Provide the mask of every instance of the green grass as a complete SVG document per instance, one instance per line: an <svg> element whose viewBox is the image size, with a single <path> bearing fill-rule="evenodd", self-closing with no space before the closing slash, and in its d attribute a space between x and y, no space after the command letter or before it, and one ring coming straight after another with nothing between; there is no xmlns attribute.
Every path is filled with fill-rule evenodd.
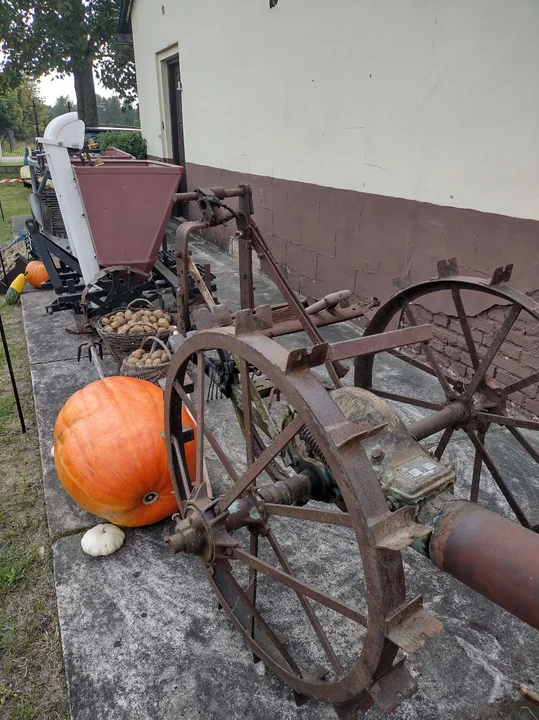
<svg viewBox="0 0 539 720"><path fill-rule="evenodd" d="M24 187L22 183L0 184L0 201L2 205L5 220L2 222L0 214L0 246L4 245L6 242L12 238L12 224L11 219L13 215L30 215L30 210L28 204L28 197L31 191ZM6 179L8 176L0 174L0 179Z"/></svg>
<svg viewBox="0 0 539 720"><path fill-rule="evenodd" d="M0 720L68 720L68 709L52 568L52 550L45 515L40 457L31 381L20 306L7 306L1 311L28 432L21 434L4 355L0 350L0 657Z"/></svg>

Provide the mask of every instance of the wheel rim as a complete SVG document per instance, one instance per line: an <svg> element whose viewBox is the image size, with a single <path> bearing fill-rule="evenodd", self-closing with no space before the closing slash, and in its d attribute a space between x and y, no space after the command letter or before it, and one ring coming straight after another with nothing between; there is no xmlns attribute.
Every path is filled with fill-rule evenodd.
<svg viewBox="0 0 539 720"><path fill-rule="evenodd" d="M508 335L520 317L525 316L539 322L539 303L515 289L502 286L491 286L478 279L456 276L426 282L411 286L398 293L378 310L365 331L365 335L382 334L399 315L408 324L418 324L418 312L412 303L432 294L444 291L450 292L461 335L460 350L467 355L467 377L462 377L452 369L449 361L445 367L439 356L427 347L422 348L424 356L420 359L396 350L391 353L438 380L445 399L439 403L424 399L399 395L376 388L373 378L374 355L355 358L355 384L390 400L438 412L454 402L465 407L465 419L447 426L433 452L437 459L441 459L455 431L462 428L474 448L474 461L469 498L476 503L480 497L481 472L484 465L520 524L535 529L484 445L489 431L497 427L506 427L518 444L535 463L539 465L539 452L523 435L522 430L539 431L539 422L511 417L506 404L515 393L539 383L539 373L530 369L528 376L509 384L503 384L491 376L495 360L502 353ZM502 300L507 306L505 316L494 333L489 345L483 346L474 339L461 291L476 292Z"/></svg>
<svg viewBox="0 0 539 720"><path fill-rule="evenodd" d="M359 443L339 448L325 429L343 422L344 416L323 387L309 370L285 375L287 351L270 338L254 334L238 338L227 329L200 331L185 342L173 358L167 379L165 405L167 451L176 494L184 498L189 492L189 501L194 504L202 486L202 458L205 442L216 452L229 476L238 481L237 472L227 465L226 454L208 428L204 416L205 385L204 373L197 373L196 386L197 402L191 404L182 387L190 359L196 357L197 368L204 367L204 352L223 350L233 354L239 359L242 382L243 412L251 428L252 406L248 379L250 366L258 369L282 394L297 413L294 420L270 444L278 443L290 425L294 437L301 427L307 427L318 444L322 447L331 472L343 495L352 521L364 572L367 597L366 633L363 646L354 665L339 675L330 651L325 653L338 679L324 683L296 669L274 637L263 645L252 630L253 622L268 639L269 630L261 628L265 618L252 615L248 597L226 564L215 559L204 563L212 587L228 616L259 658L297 693L337 704L357 699L372 682L391 667L398 648L385 637L386 618L405 601L404 580L400 553L383 551L376 548L368 520L387 512L387 505L369 462ZM198 426L197 453L197 474L192 489L182 461L181 407L184 403L196 417ZM289 572L283 550L276 537L270 516L268 543L282 570ZM254 449L254 436L247 431L245 441L248 470L261 452ZM250 532L249 554L258 554L258 533ZM228 499L222 509L234 502L235 497L227 491ZM256 576L250 568L248 589ZM190 503L183 502L183 513ZM288 592L296 592L289 585Z"/></svg>

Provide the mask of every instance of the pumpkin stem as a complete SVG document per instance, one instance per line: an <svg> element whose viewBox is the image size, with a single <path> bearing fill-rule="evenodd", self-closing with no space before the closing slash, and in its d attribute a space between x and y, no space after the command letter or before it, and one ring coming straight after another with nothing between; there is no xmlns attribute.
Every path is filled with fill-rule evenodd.
<svg viewBox="0 0 539 720"><path fill-rule="evenodd" d="M142 501L144 505L150 505L157 501L159 496L160 495L156 492L152 491L147 493L144 497Z"/></svg>

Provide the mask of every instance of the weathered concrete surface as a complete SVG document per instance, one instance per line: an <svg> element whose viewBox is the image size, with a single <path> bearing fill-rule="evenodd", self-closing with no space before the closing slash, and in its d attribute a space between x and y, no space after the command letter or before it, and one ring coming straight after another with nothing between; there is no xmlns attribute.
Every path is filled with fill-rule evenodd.
<svg viewBox="0 0 539 720"><path fill-rule="evenodd" d="M168 720L172 718L219 720L223 718L258 720L288 719L327 720L335 717L331 708L312 701L297 710L289 690L269 672L261 677L240 637L217 607L198 561L191 557L171 556L162 543L172 526L169 520L149 528L127 529L125 546L109 558L90 558L80 551L80 534L58 538L53 545L60 621L72 720ZM423 591L426 605L444 624L444 633L408 660L419 685L419 691L395 712L397 720L450 720L494 717L487 704L517 698L519 683L539 684L539 651L537 633L442 573L413 551L403 553L409 597ZM76 507L60 487L49 452L55 415L70 394L96 377L87 360L77 366L70 338L62 329L70 319L68 312L48 317L41 309L46 293L23 298L44 467L44 481L51 534L56 535L91 525L96 520ZM346 601L359 599L362 583L357 547L346 529L303 524L293 529L282 520L274 527L293 567L305 579ZM316 657L317 649L306 638L294 596L269 581L260 581L260 597L269 616L275 618L290 638L290 646ZM375 365L379 387L411 394L419 391L433 401L437 385L415 370L389 356L381 356ZM197 242L198 259L211 262L218 277L219 297L233 306L237 304L238 280L235 263L210 246L202 248ZM498 430L491 450L499 463L528 489L538 470L510 446L507 433ZM208 418L218 436L241 467L240 445L228 402L219 400L208 406ZM331 619L331 638L338 653L350 661L357 649L362 632L317 606L322 622ZM448 461L454 461L463 491L470 480L473 455L465 440L457 434L448 449ZM275 302L279 297L265 276L256 276L260 302ZM511 515L488 480L482 489L484 503ZM324 331L335 339L357 335L357 328L351 326ZM418 418L423 410L398 405L408 423ZM208 464L211 477L219 476L219 465L209 453ZM299 335L282 341L292 348L306 343ZM58 347L47 356L46 338ZM367 717L380 720L383 716L374 708Z"/></svg>

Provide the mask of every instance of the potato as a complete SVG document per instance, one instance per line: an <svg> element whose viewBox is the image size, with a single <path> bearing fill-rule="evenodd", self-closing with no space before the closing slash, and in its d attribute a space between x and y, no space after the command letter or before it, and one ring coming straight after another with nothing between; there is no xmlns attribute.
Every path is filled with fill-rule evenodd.
<svg viewBox="0 0 539 720"><path fill-rule="evenodd" d="M107 325L106 327L105 325L105 330L109 332L114 332L113 328L109 325Z"/></svg>
<svg viewBox="0 0 539 720"><path fill-rule="evenodd" d="M134 324L136 325L132 325L128 330L129 335L130 334L134 334L142 332L142 329L140 325Z"/></svg>
<svg viewBox="0 0 539 720"><path fill-rule="evenodd" d="M151 358L153 359L160 358L162 355L163 351L161 350L156 350L151 353Z"/></svg>
<svg viewBox="0 0 539 720"><path fill-rule="evenodd" d="M141 312L139 311L134 312L136 313L132 313L132 315L131 319L134 321L139 321L141 317Z"/></svg>
<svg viewBox="0 0 539 720"><path fill-rule="evenodd" d="M120 311L116 313L116 320L123 319L125 319L124 312Z"/></svg>
<svg viewBox="0 0 539 720"><path fill-rule="evenodd" d="M171 321L171 317L170 314L166 313L163 314L164 319L165 319L169 322Z"/></svg>
<svg viewBox="0 0 539 720"><path fill-rule="evenodd" d="M164 312L159 309L157 309L152 312L153 316L157 319L163 318L164 316Z"/></svg>
<svg viewBox="0 0 539 720"><path fill-rule="evenodd" d="M124 312L124 316L127 321L131 320L133 315L133 312L129 309Z"/></svg>
<svg viewBox="0 0 539 720"><path fill-rule="evenodd" d="M104 326L110 325L110 319L106 317L103 317L101 321Z"/></svg>
<svg viewBox="0 0 539 720"><path fill-rule="evenodd" d="M127 360L127 363L131 365L136 365L138 361L137 358L131 357L130 356Z"/></svg>
<svg viewBox="0 0 539 720"><path fill-rule="evenodd" d="M115 321L120 327L124 325L126 325L127 320L126 322L125 318L121 317Z"/></svg>
<svg viewBox="0 0 539 720"><path fill-rule="evenodd" d="M158 320L157 319L154 314L150 314L148 317L148 321L153 324L154 323Z"/></svg>
<svg viewBox="0 0 539 720"><path fill-rule="evenodd" d="M150 353L148 352L144 352L142 356L141 355L141 359L145 360L150 358Z"/></svg>
<svg viewBox="0 0 539 720"><path fill-rule="evenodd" d="M145 359L145 364L146 366L151 365L152 365L154 361L150 358L149 357L146 361Z"/></svg>
<svg viewBox="0 0 539 720"><path fill-rule="evenodd" d="M161 358L157 358L152 360L152 364L155 366L163 364Z"/></svg>
<svg viewBox="0 0 539 720"><path fill-rule="evenodd" d="M125 325L120 326L117 332L117 334L126 334L128 330L129 329L127 325L123 324Z"/></svg>
<svg viewBox="0 0 539 720"><path fill-rule="evenodd" d="M136 359L140 359L143 357L144 353L145 352L141 349L140 349L133 351L132 356L138 358Z"/></svg>
<svg viewBox="0 0 539 720"><path fill-rule="evenodd" d="M170 326L170 324L168 320L164 318L158 320L158 327L165 329L168 329Z"/></svg>
<svg viewBox="0 0 539 720"><path fill-rule="evenodd" d="M113 321L110 326L113 329L111 330L117 331L120 326L116 321Z"/></svg>

